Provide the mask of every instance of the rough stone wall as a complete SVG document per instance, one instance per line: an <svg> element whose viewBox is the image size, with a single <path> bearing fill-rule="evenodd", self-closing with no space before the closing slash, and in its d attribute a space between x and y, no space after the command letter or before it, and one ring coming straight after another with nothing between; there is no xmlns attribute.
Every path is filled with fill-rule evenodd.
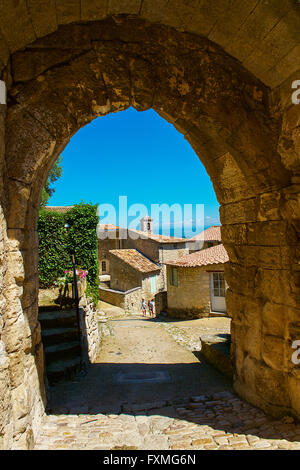
<svg viewBox="0 0 300 470"><path fill-rule="evenodd" d="M86 362L94 363L96 359L99 348L100 340L101 340L98 326L97 315L97 311L92 301L84 295L80 298L80 326L82 334L82 349L86 355Z"/></svg>
<svg viewBox="0 0 300 470"><path fill-rule="evenodd" d="M129 265L116 256L111 253L109 257L110 269L110 276L111 274L110 285L111 289L122 291L126 291L132 289L141 285L142 280L141 273L140 273Z"/></svg>
<svg viewBox="0 0 300 470"><path fill-rule="evenodd" d="M206 36L212 41L217 43L228 53L244 64L246 68L269 86L275 87L298 68L297 34L300 28L299 4L295 1L285 0L270 2L235 2L224 0L213 5L209 0L201 2L184 2L180 0L29 0L18 0L18 3L8 0L3 0L1 4L0 34L0 69L6 65L9 59L9 54L24 48L35 39L54 32L62 25L77 22L91 22L103 19L110 15L126 14L135 15L151 22L170 26L180 30Z"/></svg>
<svg viewBox="0 0 300 470"><path fill-rule="evenodd" d="M109 273L109 252L110 250L119 249L119 242L121 242L117 239L111 239L108 238L104 239L98 239L98 252L99 270L101 274L101 261L106 260L107 262L107 269L106 273Z"/></svg>
<svg viewBox="0 0 300 470"><path fill-rule="evenodd" d="M138 287L125 292L115 290L106 288L100 288L100 300L111 304L119 307L130 313L137 312L141 311L142 291L142 287Z"/></svg>
<svg viewBox="0 0 300 470"><path fill-rule="evenodd" d="M170 244L172 245L166 244L161 246L159 256L159 262L162 263L166 263L166 262L174 260L182 256L189 254L189 250L185 243L181 244L174 244L176 245Z"/></svg>
<svg viewBox="0 0 300 470"><path fill-rule="evenodd" d="M178 273L178 288L170 284L169 269L167 269L168 277L168 287L167 292L168 312L172 317L185 318L194 318L207 317L211 311L210 286L210 274L202 267L189 268L177 267ZM216 269L220 271L220 265Z"/></svg>
<svg viewBox="0 0 300 470"><path fill-rule="evenodd" d="M124 242L124 247L127 248L132 248L137 250L144 254L144 255L150 259L155 262L159 262L159 244L157 241L149 239L150 238L140 238L134 239L129 236L128 237Z"/></svg>
<svg viewBox="0 0 300 470"><path fill-rule="evenodd" d="M23 230L18 224L8 224L8 230L5 213L7 209L7 198L2 196L2 206L0 210L0 225L1 229L0 244L1 259L0 278L0 357L0 449L26 449L31 448L38 433L43 416L46 399L44 380L44 367L40 325L37 321L38 302L37 249L37 234L31 227L27 230ZM2 170L1 175L1 195L6 185L6 168L4 160L4 106L0 106L0 162ZM28 190L23 193L28 196Z"/></svg>
<svg viewBox="0 0 300 470"><path fill-rule="evenodd" d="M1 262L0 269L0 450L9 448L13 445L14 425L12 415L12 399L11 394L12 390L10 376L10 363L9 356L4 339L7 334L6 330L8 326L7 324L6 311L7 302L5 294L6 290L5 279L6 275L7 263L6 255L7 249L7 236L6 223L2 207L1 208L0 243ZM4 142L6 105L0 105L0 158L1 166L2 170L5 156L5 149ZM1 175L1 196L3 193L3 172Z"/></svg>

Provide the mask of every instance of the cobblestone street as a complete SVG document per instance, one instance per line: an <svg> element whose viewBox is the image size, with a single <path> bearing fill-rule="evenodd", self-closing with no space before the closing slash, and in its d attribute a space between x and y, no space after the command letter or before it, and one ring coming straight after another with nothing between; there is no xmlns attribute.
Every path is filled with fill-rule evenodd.
<svg viewBox="0 0 300 470"><path fill-rule="evenodd" d="M229 319L224 318L195 320L187 322L177 322L145 319L137 315L123 316L121 310L106 308L107 321L103 321L103 338L97 363L90 366L86 374L70 382L52 387L49 413L45 419L42 431L34 449L93 449L97 450L130 449L160 450L167 449L269 449L300 449L300 424L295 424L292 417L277 419L269 418L261 411L239 399L232 390L230 381L203 361L197 353L197 337L202 332L229 332Z"/></svg>

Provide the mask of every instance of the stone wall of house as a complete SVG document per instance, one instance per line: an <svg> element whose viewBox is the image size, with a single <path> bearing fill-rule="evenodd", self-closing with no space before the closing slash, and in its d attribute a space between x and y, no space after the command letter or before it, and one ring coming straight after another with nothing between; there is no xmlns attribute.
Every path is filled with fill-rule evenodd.
<svg viewBox="0 0 300 470"><path fill-rule="evenodd" d="M139 238L132 238L138 234L129 231L127 240L124 240L124 245L127 248L135 249L139 251L154 262L159 262L159 243L145 236L145 238L137 237Z"/></svg>
<svg viewBox="0 0 300 470"><path fill-rule="evenodd" d="M187 268L177 267L178 277L178 287L174 286L170 284L170 278L168 273L168 287L167 292L168 314L173 317L182 318L193 318L208 317L211 310L210 293L210 281L209 274L201 267Z"/></svg>
<svg viewBox="0 0 300 470"><path fill-rule="evenodd" d="M120 245L124 241L117 239L119 238L110 238L108 237L104 239L98 239L98 253L99 269L99 273L102 274L102 270L101 261L106 261L107 263L107 268L105 272L105 273L109 273L110 271L109 260L110 256L109 255L109 251L112 250L119 249ZM117 231L113 233L116 233L116 237L118 237L118 231Z"/></svg>
<svg viewBox="0 0 300 470"><path fill-rule="evenodd" d="M109 257L111 279L110 280L110 288L116 290L123 291L127 291L141 285L142 278L140 273L135 269L128 264L124 262L116 256L111 253Z"/></svg>
<svg viewBox="0 0 300 470"><path fill-rule="evenodd" d="M164 274L164 269L163 265L159 272L150 273L149 275L143 275L142 278L142 293L143 297L147 300L153 299L155 295L157 292L166 290L166 286ZM155 283L156 288L155 292L151 292L151 277L155 275Z"/></svg>
<svg viewBox="0 0 300 470"><path fill-rule="evenodd" d="M165 244L161 245L160 249L159 258L159 262L163 264L164 263L174 260L181 257L182 256L189 254L189 250L185 243L181 244Z"/></svg>

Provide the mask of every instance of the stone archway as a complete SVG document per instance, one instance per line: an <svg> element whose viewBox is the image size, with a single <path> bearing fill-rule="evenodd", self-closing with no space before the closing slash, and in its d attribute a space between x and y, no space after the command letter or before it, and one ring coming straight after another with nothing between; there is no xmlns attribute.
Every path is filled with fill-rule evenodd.
<svg viewBox="0 0 300 470"><path fill-rule="evenodd" d="M76 131L96 117L133 106L140 111L152 108L184 134L205 166L212 180L221 208L222 238L231 259L226 275L229 286L227 302L229 313L232 317L233 355L235 370L235 389L244 398L275 415L290 412L299 416L299 379L291 360L291 340L296 338L299 313L297 302L299 293L297 271L293 263L297 256L297 227L293 201L290 168L286 169L277 150L281 129L281 115L273 104L278 102L268 88L218 46L204 37L177 31L169 26L155 25L141 19L124 16L117 16L99 22L61 26L52 34L37 40L11 56L10 67L4 71L9 95L5 123L5 161L3 167L3 184L6 191L3 200L3 250L6 254L3 273L5 291L2 326L4 390L8 391L3 408L6 438L10 446L13 439L21 446L29 446L37 431L44 408L43 364L40 330L37 320L37 292L38 286L36 221L41 191L51 166Z"/></svg>

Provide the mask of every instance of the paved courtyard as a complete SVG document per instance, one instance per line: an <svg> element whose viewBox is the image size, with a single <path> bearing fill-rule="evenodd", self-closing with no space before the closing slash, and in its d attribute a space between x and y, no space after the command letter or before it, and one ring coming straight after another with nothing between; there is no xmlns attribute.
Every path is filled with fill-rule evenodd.
<svg viewBox="0 0 300 470"><path fill-rule="evenodd" d="M233 392L230 381L204 361L199 354L199 334L229 333L230 320L226 318L212 318L183 322L145 319L139 315L126 315L119 309L104 304L100 307L106 312L107 320L102 326L104 336L96 363L90 365L85 374L81 374L72 381L52 387L48 413L35 448L52 450L57 449L145 449L149 450L182 449L300 449L300 425L293 422L293 418L288 417L278 420L268 417L261 411L239 399Z"/></svg>

